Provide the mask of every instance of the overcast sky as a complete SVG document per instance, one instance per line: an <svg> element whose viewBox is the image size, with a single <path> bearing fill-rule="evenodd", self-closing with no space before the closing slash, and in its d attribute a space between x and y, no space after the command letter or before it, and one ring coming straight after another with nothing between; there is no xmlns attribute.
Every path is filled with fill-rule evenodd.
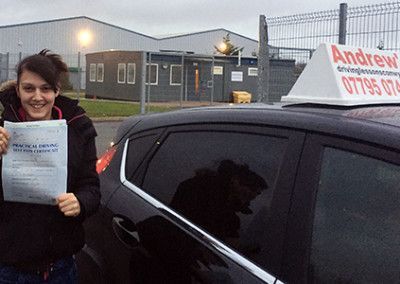
<svg viewBox="0 0 400 284"><path fill-rule="evenodd" d="M201 0L103 0L0 0L1 8L0 26L79 16L85 16L151 36L162 36L194 32L220 28L224 28L254 39L258 39L258 23L260 14L268 17L281 16L327 10L338 9L341 2L346 1L334 0L305 0L301 1L293 0ZM399 2L395 0L347 0L348 7L352 7L392 2Z"/></svg>

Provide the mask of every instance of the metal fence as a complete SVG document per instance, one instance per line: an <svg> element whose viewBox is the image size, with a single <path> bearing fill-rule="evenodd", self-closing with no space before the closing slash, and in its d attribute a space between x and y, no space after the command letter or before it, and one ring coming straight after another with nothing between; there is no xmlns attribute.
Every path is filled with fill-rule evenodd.
<svg viewBox="0 0 400 284"><path fill-rule="evenodd" d="M400 1L355 7L347 7L347 4L340 4L339 9L322 11L295 15L267 18L269 38L269 44L279 51L276 56L280 58L292 58L301 63L306 63L313 51L319 44L324 42L335 43L341 43L350 45L388 50L400 51L400 25L399 21Z"/></svg>
<svg viewBox="0 0 400 284"><path fill-rule="evenodd" d="M72 88L77 91L81 89L85 89L86 68L85 57L83 54L80 53L76 54L70 54L62 55L63 60L68 65L69 69L69 80ZM0 53L0 82L16 79L17 76L16 71L16 67L19 62L25 57L26 57L32 54L18 52L20 53Z"/></svg>
<svg viewBox="0 0 400 284"><path fill-rule="evenodd" d="M307 63L308 61L311 57L315 49L300 48L282 47L270 47L270 51L269 55L270 58L279 59L295 59L297 64Z"/></svg>

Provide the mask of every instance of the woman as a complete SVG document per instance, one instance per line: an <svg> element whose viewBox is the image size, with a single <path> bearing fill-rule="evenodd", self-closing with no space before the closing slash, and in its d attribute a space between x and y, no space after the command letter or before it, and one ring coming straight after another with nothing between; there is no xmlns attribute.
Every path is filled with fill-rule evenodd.
<svg viewBox="0 0 400 284"><path fill-rule="evenodd" d="M3 201L3 190L0 190L0 283L77 283L76 267L73 255L84 246L84 234L82 222L97 210L100 201L99 180L95 169L96 157L95 137L96 132L92 123L76 100L72 100L60 95L61 80L68 72L68 68L59 55L50 53L47 49L38 54L27 57L20 62L17 68L17 81L2 87L0 91L0 101L4 107L0 124L4 126L4 120L13 122L34 121L56 119L66 119L68 127L68 166L67 193L60 195L57 199L57 206L53 206ZM6 129L0 126L0 155L6 155L10 136Z"/></svg>

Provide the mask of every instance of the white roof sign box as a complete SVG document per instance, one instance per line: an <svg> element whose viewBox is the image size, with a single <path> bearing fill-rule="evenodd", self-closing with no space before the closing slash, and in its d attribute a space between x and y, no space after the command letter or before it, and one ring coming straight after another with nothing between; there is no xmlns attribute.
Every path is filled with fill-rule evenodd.
<svg viewBox="0 0 400 284"><path fill-rule="evenodd" d="M335 44L328 44L324 43L319 46L309 62L287 96L282 97L282 102L301 103L311 103L348 106L371 104L383 104L400 103L400 58L398 53L390 51L384 51L376 49L362 48L348 46Z"/></svg>

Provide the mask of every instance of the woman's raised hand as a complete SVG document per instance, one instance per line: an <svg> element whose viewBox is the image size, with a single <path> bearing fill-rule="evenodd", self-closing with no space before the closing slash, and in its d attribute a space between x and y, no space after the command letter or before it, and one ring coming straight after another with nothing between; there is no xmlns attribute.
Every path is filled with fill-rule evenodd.
<svg viewBox="0 0 400 284"><path fill-rule="evenodd" d="M8 146L8 142L10 138L10 136L6 129L2 127L0 127L0 155L5 154L7 152Z"/></svg>

